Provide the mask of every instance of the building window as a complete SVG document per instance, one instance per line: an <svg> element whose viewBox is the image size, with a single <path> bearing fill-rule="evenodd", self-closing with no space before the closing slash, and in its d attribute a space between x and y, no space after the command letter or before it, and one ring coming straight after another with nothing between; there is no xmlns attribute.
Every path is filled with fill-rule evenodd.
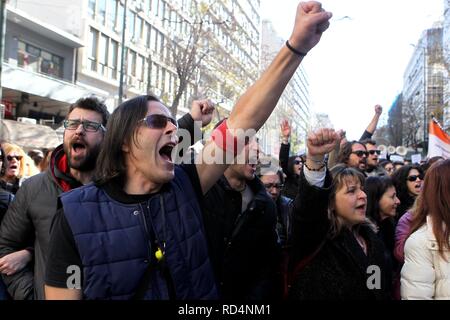
<svg viewBox="0 0 450 320"><path fill-rule="evenodd" d="M143 28L143 20L138 15L136 18L135 36L135 40L140 40L142 38Z"/></svg>
<svg viewBox="0 0 450 320"><path fill-rule="evenodd" d="M130 10L128 10L127 13L127 26L129 37L129 38L133 38L135 34L135 14Z"/></svg>
<svg viewBox="0 0 450 320"><path fill-rule="evenodd" d="M103 25L105 24L106 14L106 0L98 0L97 5L98 22Z"/></svg>
<svg viewBox="0 0 450 320"><path fill-rule="evenodd" d="M136 75L136 52L129 50L129 63L128 74L135 78Z"/></svg>
<svg viewBox="0 0 450 320"><path fill-rule="evenodd" d="M146 48L149 49L150 49L151 39L151 28L150 24L146 23L145 24L145 28L144 39L146 43Z"/></svg>
<svg viewBox="0 0 450 320"><path fill-rule="evenodd" d="M137 78L139 81L143 81L144 77L144 57L140 55L139 54L137 61Z"/></svg>
<svg viewBox="0 0 450 320"><path fill-rule="evenodd" d="M89 41L91 48L88 59L90 60L90 69L93 71L97 71L97 58L98 44L99 32L91 27L89 35Z"/></svg>
<svg viewBox="0 0 450 320"><path fill-rule="evenodd" d="M113 79L117 79L117 75L118 55L118 50L119 46L117 41L111 40L111 45L109 58L109 64L111 72L111 78Z"/></svg>
<svg viewBox="0 0 450 320"><path fill-rule="evenodd" d="M119 23L118 26L117 30L121 30L123 32L122 28L123 24L122 23L125 12L124 14L124 7L119 1L118 10L118 21L120 21L120 25Z"/></svg>
<svg viewBox="0 0 450 320"><path fill-rule="evenodd" d="M89 0L88 7L88 12L89 16L93 19L95 18L95 14L96 0Z"/></svg>
<svg viewBox="0 0 450 320"><path fill-rule="evenodd" d="M144 3L144 10L145 14L148 14L151 8L151 1L149 0L145 0Z"/></svg>
<svg viewBox="0 0 450 320"><path fill-rule="evenodd" d="M157 13L159 8L159 4L160 0L152 0L151 6L151 10L155 13Z"/></svg>
<svg viewBox="0 0 450 320"><path fill-rule="evenodd" d="M34 72L46 74L55 77L59 78L63 78L64 59L47 51L42 49L19 40L18 43L18 65Z"/></svg>
<svg viewBox="0 0 450 320"><path fill-rule="evenodd" d="M109 45L109 38L102 34L100 37L99 49L98 54L98 60L100 69L99 71L103 76L107 76L108 74L108 61L109 51L108 53Z"/></svg>
<svg viewBox="0 0 450 320"><path fill-rule="evenodd" d="M108 23L110 28L113 29L116 27L117 23L117 0L108 0Z"/></svg>

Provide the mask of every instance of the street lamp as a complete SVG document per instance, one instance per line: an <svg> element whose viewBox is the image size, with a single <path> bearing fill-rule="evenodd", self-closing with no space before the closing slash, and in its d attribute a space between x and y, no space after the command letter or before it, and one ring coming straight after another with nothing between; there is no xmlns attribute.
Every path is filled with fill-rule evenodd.
<svg viewBox="0 0 450 320"><path fill-rule="evenodd" d="M120 71L119 84L118 103L121 104L123 99L123 91L124 71L125 51L126 31L126 25L127 5L127 0L125 0L124 3L124 9L122 29L122 39L121 62Z"/></svg>
<svg viewBox="0 0 450 320"><path fill-rule="evenodd" d="M5 36L6 24L6 17L7 13L6 6L6 0L0 0L0 102L2 98L2 84L1 80L4 55Z"/></svg>

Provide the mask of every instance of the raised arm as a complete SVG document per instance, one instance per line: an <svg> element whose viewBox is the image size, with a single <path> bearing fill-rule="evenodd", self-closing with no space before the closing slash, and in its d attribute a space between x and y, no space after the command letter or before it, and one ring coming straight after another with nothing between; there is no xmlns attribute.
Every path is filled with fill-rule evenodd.
<svg viewBox="0 0 450 320"><path fill-rule="evenodd" d="M285 45L268 68L255 83L241 97L237 102L226 124L227 128L232 132L237 129L246 130L252 129L256 131L263 125L275 107L284 89L304 57L300 52L306 54L318 43L323 33L328 27L331 13L325 11L319 2L312 1L298 4L293 31L289 39L290 49ZM206 193L227 168L228 163L217 163L211 164L204 163L196 165L203 192ZM200 157L207 157L208 152L217 159L223 158L223 150L219 148L213 148L213 153L207 145L217 143L210 139ZM292 49L298 52L296 54Z"/></svg>
<svg viewBox="0 0 450 320"><path fill-rule="evenodd" d="M280 146L279 157L280 166L285 174L288 176L291 174L288 171L288 165L290 150L290 143L289 141L291 133L291 128L289 123L285 118L280 125L282 142Z"/></svg>
<svg viewBox="0 0 450 320"><path fill-rule="evenodd" d="M375 108L375 113L371 121L363 134L360 139L360 141L371 138L375 131L380 117L382 113L382 108L380 105L376 105Z"/></svg>
<svg viewBox="0 0 450 320"><path fill-rule="evenodd" d="M294 202L292 225L292 234L291 241L293 248L293 260L300 260L314 252L320 244L325 238L329 229L328 208L331 178L324 165L324 156L331 151L339 140L339 134L332 129L320 129L308 135L307 144L307 156L306 163L300 177L300 190Z"/></svg>
<svg viewBox="0 0 450 320"><path fill-rule="evenodd" d="M190 112L186 114L178 120L178 125L179 129L178 131L179 145L181 146L185 145L187 147L193 145L203 138L201 128L202 128L210 124L212 119L214 109L215 109L214 105L211 100L206 99L202 100L193 100ZM177 153L175 162L178 163L182 162L184 155L184 151L186 151L182 146ZM187 139L187 143L185 144L183 139Z"/></svg>

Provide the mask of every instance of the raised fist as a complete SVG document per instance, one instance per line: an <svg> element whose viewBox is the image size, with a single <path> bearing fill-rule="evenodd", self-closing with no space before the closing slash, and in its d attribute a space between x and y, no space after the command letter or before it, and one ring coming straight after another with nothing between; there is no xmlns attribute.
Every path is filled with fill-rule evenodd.
<svg viewBox="0 0 450 320"><path fill-rule="evenodd" d="M202 127L207 126L211 121L213 116L213 112L215 108L213 103L212 101L208 99L203 99L205 100L194 100L192 103L191 109L190 113L194 121L201 121L202 123Z"/></svg>
<svg viewBox="0 0 450 320"><path fill-rule="evenodd" d="M300 51L306 53L314 47L319 41L323 33L329 26L329 20L332 16L331 13L324 10L320 2L312 1L300 2L297 9L294 27L290 38L288 39L291 46Z"/></svg>
<svg viewBox="0 0 450 320"><path fill-rule="evenodd" d="M337 143L341 140L341 133L335 132L335 130L333 129L322 128L308 134L307 142L308 156L316 157L320 157L326 154L331 152L335 147Z"/></svg>
<svg viewBox="0 0 450 320"><path fill-rule="evenodd" d="M382 107L383 106L377 105L375 107L375 113L379 115L381 115L383 110Z"/></svg>

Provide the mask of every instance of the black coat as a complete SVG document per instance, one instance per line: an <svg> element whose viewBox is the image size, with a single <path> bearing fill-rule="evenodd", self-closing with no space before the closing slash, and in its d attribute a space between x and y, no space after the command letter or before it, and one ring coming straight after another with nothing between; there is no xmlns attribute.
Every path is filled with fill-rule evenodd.
<svg viewBox="0 0 450 320"><path fill-rule="evenodd" d="M299 186L298 182L299 180L299 176L293 172L293 168L289 166L289 161L290 143L286 144L282 143L280 146L279 159L281 168L286 176L284 183L284 187L281 193L284 196L291 199L295 198L299 190Z"/></svg>
<svg viewBox="0 0 450 320"><path fill-rule="evenodd" d="M233 190L224 176L222 177L205 196L203 207L205 228L209 244L211 261L219 284L220 294L223 299L236 299L255 300L273 298L276 284L280 257L280 249L276 229L277 218L275 205L258 178L246 182L256 196L248 206L247 210L241 214L242 197L240 192Z"/></svg>
<svg viewBox="0 0 450 320"><path fill-rule="evenodd" d="M0 225L6 212L10 204L14 198L14 195L11 193L1 188L0 189Z"/></svg>
<svg viewBox="0 0 450 320"><path fill-rule="evenodd" d="M330 194L331 177L327 173L325 188L319 188L309 185L303 174L301 175L299 196L295 199L293 215L292 238L291 271L304 259L313 256L309 263L293 277L292 286L289 292L289 298L295 300L374 300L387 299L390 286L387 275L389 271L384 254L385 250L383 244L371 227L361 224L359 232L368 245L368 254L366 255L349 229L345 228L334 238L330 238L330 222L328 218L328 201ZM367 282L373 272L368 272L371 265L379 266L381 271L380 278L381 289L368 289Z"/></svg>

